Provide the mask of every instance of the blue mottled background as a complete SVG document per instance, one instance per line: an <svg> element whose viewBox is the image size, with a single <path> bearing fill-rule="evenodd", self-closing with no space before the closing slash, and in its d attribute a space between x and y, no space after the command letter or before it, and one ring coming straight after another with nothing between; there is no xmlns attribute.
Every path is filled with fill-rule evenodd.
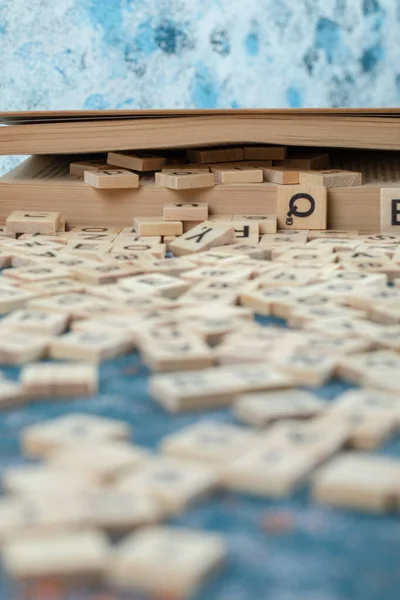
<svg viewBox="0 0 400 600"><path fill-rule="evenodd" d="M218 107L385 106L398 104L400 99L400 47L397 36L400 20L400 0L187 0L31 0L0 0L0 110L83 109L174 107Z"/></svg>

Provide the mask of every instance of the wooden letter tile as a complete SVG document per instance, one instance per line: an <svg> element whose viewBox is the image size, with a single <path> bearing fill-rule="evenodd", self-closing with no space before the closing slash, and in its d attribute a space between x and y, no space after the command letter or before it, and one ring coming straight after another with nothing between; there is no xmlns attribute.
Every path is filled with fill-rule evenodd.
<svg viewBox="0 0 400 600"><path fill-rule="evenodd" d="M21 382L25 393L30 397L34 397L91 396L96 394L98 390L98 368L94 365L84 365L75 363L65 364L46 364L38 363L23 367L21 374Z"/></svg>
<svg viewBox="0 0 400 600"><path fill-rule="evenodd" d="M262 170L246 164L235 163L231 165L216 165L211 167L211 170L214 175L216 183L223 184L250 183L261 183L263 180L263 174Z"/></svg>
<svg viewBox="0 0 400 600"><path fill-rule="evenodd" d="M299 184L299 171L289 167L265 167L262 168L265 181L281 185L294 185Z"/></svg>
<svg viewBox="0 0 400 600"><path fill-rule="evenodd" d="M188 150L187 153L188 160L197 163L220 163L229 162L242 161L244 153L242 148L228 147L222 147L220 148L201 149L193 150Z"/></svg>
<svg viewBox="0 0 400 600"><path fill-rule="evenodd" d="M165 221L161 218L157 217L135 217L132 224L140 236L148 236L171 235L182 235L182 225L181 221Z"/></svg>
<svg viewBox="0 0 400 600"><path fill-rule="evenodd" d="M125 169L129 169L140 172L153 171L157 171L162 168L166 161L165 157L155 155L149 152L138 151L133 153L125 152L111 152L108 154L107 163L111 165L115 165Z"/></svg>
<svg viewBox="0 0 400 600"><path fill-rule="evenodd" d="M68 333L55 339L50 343L49 350L49 355L55 359L101 362L116 356L127 353L131 350L133 345L126 335L120 333L106 332L88 332L76 332Z"/></svg>
<svg viewBox="0 0 400 600"><path fill-rule="evenodd" d="M184 598L190 596L195 592L206 577L218 567L225 558L226 548L223 537L211 533L180 528L164 527L159 527L142 531L127 538L118 546L109 567L109 579L113 586L127 590L143 591L151 594L162 595L172 598Z"/></svg>
<svg viewBox="0 0 400 600"><path fill-rule="evenodd" d="M6 218L6 231L13 233L31 233L49 234L51 235L56 233L60 224L61 216L59 212L34 212L14 211Z"/></svg>
<svg viewBox="0 0 400 600"><path fill-rule="evenodd" d="M382 188L381 191L381 232L387 232L400 233L400 188Z"/></svg>
<svg viewBox="0 0 400 600"><path fill-rule="evenodd" d="M323 187L313 186L302 186L287 186L278 188L277 210L278 226L291 229L322 229L326 227L327 211L327 189Z"/></svg>
<svg viewBox="0 0 400 600"><path fill-rule="evenodd" d="M209 221L205 221L181 236L176 240L170 244L170 249L173 254L177 256L181 256L207 250L213 247L220 246L234 242L236 238L234 227L219 227L218 223L214 223Z"/></svg>
<svg viewBox="0 0 400 600"><path fill-rule="evenodd" d="M307 171L301 171L299 175L299 184L303 186L324 186L328 188L332 188L356 186L361 186L363 182L363 176L360 172L330 169L326 170L316 171L311 170Z"/></svg>
<svg viewBox="0 0 400 600"><path fill-rule="evenodd" d="M178 190L204 188L213 187L215 183L214 174L203 170L191 170L187 169L183 170L172 169L170 170L163 170L163 172L156 173L155 178L155 182L157 186Z"/></svg>
<svg viewBox="0 0 400 600"><path fill-rule="evenodd" d="M104 574L108 563L109 553L107 538L101 533L96 531L84 530L77 532L57 532L45 534L27 539L13 540L7 543L3 550L3 561L6 572L15 580L30 580L45 577L76 580L100 580Z"/></svg>
<svg viewBox="0 0 400 600"><path fill-rule="evenodd" d="M112 189L135 188L139 188L139 177L137 174L127 170L121 169L110 169L112 170L90 171L84 171L84 182L93 187L100 189Z"/></svg>
<svg viewBox="0 0 400 600"><path fill-rule="evenodd" d="M164 221L206 221L208 217L208 203L194 203L186 202L184 203L177 203L164 205L163 214Z"/></svg>
<svg viewBox="0 0 400 600"><path fill-rule="evenodd" d="M340 454L319 470L315 476L312 491L314 498L320 502L334 506L364 511L381 513L393 510L396 504L395 496L398 491L398 483L400 479L400 461L390 457L366 454L353 452Z"/></svg>

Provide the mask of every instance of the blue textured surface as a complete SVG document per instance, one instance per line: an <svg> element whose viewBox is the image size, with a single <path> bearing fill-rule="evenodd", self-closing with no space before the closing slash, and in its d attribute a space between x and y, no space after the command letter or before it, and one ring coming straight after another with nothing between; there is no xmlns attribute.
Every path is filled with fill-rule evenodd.
<svg viewBox="0 0 400 600"><path fill-rule="evenodd" d="M398 600L400 585L400 519L398 515L377 516L323 507L310 500L306 486L295 495L282 501L251 498L243 495L223 493L190 509L172 522L191 527L220 532L226 537L229 547L229 556L225 567L194 596L196 600ZM0 415L1 468L23 462L18 451L18 435L22 426L71 412L82 412L123 419L133 426L135 443L154 449L162 437L203 417L232 422L233 418L230 409L192 414L169 415L148 397L146 387L148 372L135 353L102 364L100 393L96 398L62 402L35 403L28 407ZM100 596L97 590L89 592L71 592L62 596L49 595L49 600L100 600L138 599L138 596ZM43 591L24 597L3 578L0 582L0 600L48 600ZM343 382L334 380L316 392L328 402L349 387ZM379 452L400 456L400 435ZM282 521L288 526L274 532L266 529L265 522ZM10 367L4 371L10 377L17 378L18 370ZM266 324L274 319L262 319Z"/></svg>

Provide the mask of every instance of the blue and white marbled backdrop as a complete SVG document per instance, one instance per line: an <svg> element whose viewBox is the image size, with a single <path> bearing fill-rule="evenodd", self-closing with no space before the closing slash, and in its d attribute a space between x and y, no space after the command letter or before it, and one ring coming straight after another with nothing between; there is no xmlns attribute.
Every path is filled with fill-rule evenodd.
<svg viewBox="0 0 400 600"><path fill-rule="evenodd" d="M83 109L181 107L385 106L399 104L400 98L400 48L397 35L400 19L400 0L69 0L31 0L0 0L0 110Z"/></svg>

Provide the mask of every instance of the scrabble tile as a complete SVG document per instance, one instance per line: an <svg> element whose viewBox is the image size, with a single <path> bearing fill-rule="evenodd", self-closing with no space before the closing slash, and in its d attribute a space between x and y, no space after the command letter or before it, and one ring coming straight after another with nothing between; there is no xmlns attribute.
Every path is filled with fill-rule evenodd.
<svg viewBox="0 0 400 600"><path fill-rule="evenodd" d="M230 462L244 453L256 443L257 439L252 431L235 425L206 420L181 429L162 439L160 446L161 450L165 455L184 458L211 465L215 468Z"/></svg>
<svg viewBox="0 0 400 600"><path fill-rule="evenodd" d="M119 492L112 489L103 489L100 491L89 493L85 495L84 502L87 512L90 516L90 522L92 526L104 530L111 535L119 535L123 533L130 533L135 529L154 524L158 522L163 516L162 508L154 498L143 492L137 492L133 490L128 492Z"/></svg>
<svg viewBox="0 0 400 600"><path fill-rule="evenodd" d="M17 496L28 497L43 495L52 495L56 493L69 492L77 492L81 493L94 488L94 483L80 473L67 473L59 469L46 465L23 465L4 470L2 474L2 484L5 491Z"/></svg>
<svg viewBox="0 0 400 600"><path fill-rule="evenodd" d="M296 419L310 418L323 411L326 407L326 403L313 393L301 390L293 389L294 390L275 391L246 394L239 396L233 406L234 414L237 419L247 424L258 427L264 427L274 421L285 419Z"/></svg>
<svg viewBox="0 0 400 600"><path fill-rule="evenodd" d="M16 238L16 234L15 233L11 233L6 230L6 226L2 225L0 227L0 239L3 238L7 238L14 239Z"/></svg>
<svg viewBox="0 0 400 600"><path fill-rule="evenodd" d="M227 165L219 164L211 167L211 171L214 175L216 183L223 184L250 183L261 183L263 180L263 173L261 169L249 165L237 163L232 163L230 166L229 162Z"/></svg>
<svg viewBox="0 0 400 600"><path fill-rule="evenodd" d="M340 408L338 411L334 405L328 409L325 415L327 419L331 419L333 425L337 422L348 424L350 428L349 435L349 444L353 447L362 450L372 450L379 447L395 434L396 426L390 416L376 413L369 413L358 410Z"/></svg>
<svg viewBox="0 0 400 600"><path fill-rule="evenodd" d="M68 316L69 319L82 318L86 318L92 314L97 310L100 310L106 301L88 294L78 293L63 293L31 299L28 303L28 308L43 311L57 312Z"/></svg>
<svg viewBox="0 0 400 600"><path fill-rule="evenodd" d="M108 571L108 578L113 586L128 590L132 589L158 595L183 598L193 594L200 586L207 576L215 570L223 561L227 552L225 542L221 536L206 532L179 528L165 527L159 527L142 531L127 538L118 546L113 555ZM164 559L168 554L168 561Z"/></svg>
<svg viewBox="0 0 400 600"><path fill-rule="evenodd" d="M197 305L201 302L206 304L211 302L226 305L236 305L243 287L243 283L241 280L223 281L214 280L210 281L205 280L194 285L186 292L179 297L179 303L182 305Z"/></svg>
<svg viewBox="0 0 400 600"><path fill-rule="evenodd" d="M99 580L104 574L107 567L109 556L108 542L103 534L94 530L83 530L78 532L56 532L27 539L13 540L7 543L3 549L3 564L8 575L14 580L32 580L46 577L77 580Z"/></svg>
<svg viewBox="0 0 400 600"><path fill-rule="evenodd" d="M260 240L260 244L265 245L273 245L294 244L299 245L306 244L308 238L309 232L308 230L294 230L288 229L284 230L280 229L274 234L264 234Z"/></svg>
<svg viewBox="0 0 400 600"><path fill-rule="evenodd" d="M94 285L101 285L113 283L122 278L128 277L143 272L144 268L139 268L135 265L99 264L100 265L86 266L81 266L73 269L73 277L78 280Z"/></svg>
<svg viewBox="0 0 400 600"><path fill-rule="evenodd" d="M280 146L245 146L243 149L243 160L281 160L285 159L286 155L286 147Z"/></svg>
<svg viewBox="0 0 400 600"><path fill-rule="evenodd" d="M293 168L287 167L266 167L262 168L263 172L264 180L275 184L284 185L294 185L299 184L299 171Z"/></svg>
<svg viewBox="0 0 400 600"><path fill-rule="evenodd" d="M277 357L275 364L286 373L293 377L297 385L317 387L323 385L334 375L336 367L336 357L333 355L327 355L313 349L308 349L307 345L302 352L294 350L284 355Z"/></svg>
<svg viewBox="0 0 400 600"><path fill-rule="evenodd" d="M396 394L392 394L376 389L369 388L367 389L353 389L343 393L339 397L335 398L335 402L331 405L337 412L342 411L348 412L357 411L369 415L384 416L389 417L398 429L400 426L400 400Z"/></svg>
<svg viewBox="0 0 400 600"><path fill-rule="evenodd" d="M249 232L250 238L243 238L243 241L223 246L219 250L220 253L225 253L231 256L237 255L260 260L264 260L267 258L268 252L265 248L261 247L256 243L252 243L251 237L255 235L250 232L255 229L250 225L249 227L245 226L243 228L239 227L234 230L236 234L245 233Z"/></svg>
<svg viewBox="0 0 400 600"><path fill-rule="evenodd" d="M165 258L166 250L166 245L162 243L154 243L145 241L147 242L129 242L118 245L114 244L110 254L113 260L123 259L124 260L136 260L140 259L141 261L148 260L150 261L156 258L160 259Z"/></svg>
<svg viewBox="0 0 400 600"><path fill-rule="evenodd" d="M214 361L212 353L207 344L196 336L188 332L184 332L175 339L169 340L158 340L148 336L148 342L146 345L146 335L142 339L142 343L140 347L142 360L154 371L172 371L202 369L212 366Z"/></svg>
<svg viewBox="0 0 400 600"><path fill-rule="evenodd" d="M21 436L21 443L23 454L34 457L47 458L55 452L69 446L73 448L78 444L87 443L95 444L115 440L127 440L131 434L130 426L124 421L106 418L95 415L74 413L28 426L22 429Z"/></svg>
<svg viewBox="0 0 400 600"><path fill-rule="evenodd" d="M85 257L91 259L97 260L97 255L106 253L110 251L112 244L107 242L97 242L97 243L86 241L76 241L72 240L67 243L66 250L67 254L77 255L81 257Z"/></svg>
<svg viewBox="0 0 400 600"><path fill-rule="evenodd" d="M0 284L0 314L3 315L19 309L23 309L27 304L37 296L37 293L13 286L10 279L10 283L3 283L4 279Z"/></svg>
<svg viewBox="0 0 400 600"><path fill-rule="evenodd" d="M240 296L240 305L251 308L257 313L264 316L268 316L273 315L278 316L278 311L280 317L285 318L290 311L291 307L297 304L298 291L295 286L285 286L260 289L255 289L243 290Z"/></svg>
<svg viewBox="0 0 400 600"><path fill-rule="evenodd" d="M138 446L134 446L121 441L98 441L95 443L91 442L78 444L75 446L64 447L53 453L50 459L49 465L64 472L73 474L79 473L86 477L90 480L100 485L112 483L127 472L131 473L139 469L149 461L149 456L148 452Z"/></svg>
<svg viewBox="0 0 400 600"><path fill-rule="evenodd" d="M180 162L172 165L167 162L161 169L161 172L168 172L172 170L188 170L200 172L210 172L209 166L205 164Z"/></svg>
<svg viewBox="0 0 400 600"><path fill-rule="evenodd" d="M178 514L184 510L191 504L209 495L215 488L217 481L216 473L211 466L201 464L197 462L175 457L156 456L137 469L122 476L114 486L115 490L123 492L132 491L142 491L148 494L157 501L169 515Z"/></svg>
<svg viewBox="0 0 400 600"><path fill-rule="evenodd" d="M379 351L355 354L351 356L347 356L337 362L337 374L348 381L363 385L365 380L369 380L369 378L377 378L374 386L369 382L369 387L381 388L377 385L381 377L388 379L395 376L396 370L400 368L400 356L395 352L387 350L381 350Z"/></svg>
<svg viewBox="0 0 400 600"><path fill-rule="evenodd" d="M61 216L59 212L34 212L14 211L6 218L6 230L11 233L34 233L49 234L51 235L56 233L60 224Z"/></svg>
<svg viewBox="0 0 400 600"><path fill-rule="evenodd" d="M326 465L319 469L313 479L312 494L316 501L338 507L378 513L387 512L395 509L395 496L398 489L398 482L400 478L400 461L390 457L367 454L356 452L344 453L334 458Z"/></svg>
<svg viewBox="0 0 400 600"><path fill-rule="evenodd" d="M47 281L52 279L69 278L71 274L70 268L56 265L54 266L46 264L28 267L24 267L11 269L6 272L2 275L16 280L29 283L41 281Z"/></svg>
<svg viewBox="0 0 400 600"><path fill-rule="evenodd" d="M151 152L138 151L136 152L112 152L108 153L107 163L111 165L115 165L123 168L141 172L152 171L158 171L163 167L166 161L166 157L159 156L151 153Z"/></svg>
<svg viewBox="0 0 400 600"><path fill-rule="evenodd" d="M307 478L318 462L316 456L309 452L301 451L297 448L267 440L242 454L242 456L231 462L226 464L221 476L224 487L232 491L264 497L282 497L290 494Z"/></svg>
<svg viewBox="0 0 400 600"><path fill-rule="evenodd" d="M91 396L96 394L98 390L98 382L99 376L97 367L93 365L84 365L75 363L63 364L45 364L39 363L26 366L22 369L21 376L21 381L25 394L30 397L56 397Z"/></svg>
<svg viewBox="0 0 400 600"><path fill-rule="evenodd" d="M91 332L78 332L68 333L53 340L49 346L49 354L51 358L66 360L84 360L96 362L101 362L128 352L132 349L133 345L126 335L120 333L104 332Z"/></svg>
<svg viewBox="0 0 400 600"><path fill-rule="evenodd" d="M178 298L182 293L188 289L189 283L177 277L160 273L148 273L143 275L136 275L132 277L125 278L123 281L123 286L139 292L156 293L168 298Z"/></svg>
<svg viewBox="0 0 400 600"><path fill-rule="evenodd" d="M178 412L230 405L237 395L249 391L256 391L268 389L277 389L290 387L292 379L288 376L262 363L255 365L235 365L234 368L223 367L193 372L177 372L170 374L158 374L151 377L149 383L149 390L152 397L170 412Z"/></svg>
<svg viewBox="0 0 400 600"><path fill-rule="evenodd" d="M320 153L308 151L305 151L297 154L294 153L283 161L278 161L274 164L281 166L303 170L322 170L329 169L329 155L326 153Z"/></svg>
<svg viewBox="0 0 400 600"><path fill-rule="evenodd" d="M9 250L0 248L0 269L6 268L10 266L11 266L12 252L9 248Z"/></svg>
<svg viewBox="0 0 400 600"><path fill-rule="evenodd" d="M225 228L233 227L235 231L235 236L237 241L242 241L249 244L258 245L259 239L259 227L258 222L254 221L240 221L236 220L238 221L218 222L218 227L227 227Z"/></svg>
<svg viewBox="0 0 400 600"><path fill-rule="evenodd" d="M300 171L299 176L299 181L300 185L311 186L324 186L328 188L332 188L356 186L361 186L363 183L363 176L361 172L349 171L338 169L328 169L326 170L318 170Z"/></svg>
<svg viewBox="0 0 400 600"><path fill-rule="evenodd" d="M308 239L311 241L316 239L325 238L334 238L338 240L341 239L345 240L348 239L354 239L358 237L358 231L354 230L335 230L327 229L325 230L314 230L309 232Z"/></svg>
<svg viewBox="0 0 400 600"><path fill-rule="evenodd" d="M188 232L182 235L174 242L170 244L170 249L173 254L177 256L181 256L207 250L213 247L235 242L236 238L234 228L232 227L221 228L216 224L209 221L205 221Z"/></svg>
<svg viewBox="0 0 400 600"><path fill-rule="evenodd" d="M260 235L276 233L277 229L277 219L275 215L234 215L232 221L249 221L258 223Z"/></svg>
<svg viewBox="0 0 400 600"><path fill-rule="evenodd" d="M244 152L242 148L228 147L220 147L222 148L196 149L187 151L187 156L188 160L197 163L217 163L241 161L243 160Z"/></svg>
<svg viewBox="0 0 400 600"><path fill-rule="evenodd" d="M79 231L72 231L67 234L68 236L67 243L74 242L82 241L99 242L113 243L117 236L116 232L115 234L106 233L95 233Z"/></svg>
<svg viewBox="0 0 400 600"><path fill-rule="evenodd" d="M163 217L165 221L173 220L174 221L206 221L208 217L208 203L184 202L186 203L177 203L164 205L163 212Z"/></svg>
<svg viewBox="0 0 400 600"><path fill-rule="evenodd" d="M127 170L121 169L112 169L108 170L98 170L94 171L88 170L84 172L84 183L95 188L102 189L112 189L135 188L139 188L139 177L137 174Z"/></svg>
<svg viewBox="0 0 400 600"><path fill-rule="evenodd" d="M381 232L394 232L392 233L400 232L400 199L399 188L381 188L380 211L380 226Z"/></svg>
<svg viewBox="0 0 400 600"><path fill-rule="evenodd" d="M182 235L182 223L179 221L163 221L162 218L156 217L134 217L133 224L135 228L141 236L174 235Z"/></svg>
<svg viewBox="0 0 400 600"><path fill-rule="evenodd" d="M10 314L1 321L1 326L6 328L18 330L22 332L28 332L53 336L64 332L68 324L68 320L65 315L34 310L24 309L15 311L11 314Z"/></svg>
<svg viewBox="0 0 400 600"><path fill-rule="evenodd" d="M22 365L43 358L46 354L49 346L51 342L51 338L40 335L33 334L20 331L3 329L0 338L0 364L9 365Z"/></svg>
<svg viewBox="0 0 400 600"><path fill-rule="evenodd" d="M18 383L1 378L0 379L0 410L17 408L26 403L27 397L21 385Z"/></svg>
<svg viewBox="0 0 400 600"><path fill-rule="evenodd" d="M293 229L322 229L326 227L327 211L327 192L326 188L319 186L302 186L287 186L278 188L277 209L278 226Z"/></svg>
<svg viewBox="0 0 400 600"><path fill-rule="evenodd" d="M89 513L83 505L81 493L64 489L59 492L55 491L48 492L48 490L31 492L26 496L3 495L0 501L0 543L1 547L6 542L18 539L26 539L30 537L50 533L57 530L73 530L83 526L87 523Z"/></svg>
<svg viewBox="0 0 400 600"><path fill-rule="evenodd" d="M157 186L163 187L176 190L192 189L213 187L215 183L214 174L203 170L192 170L186 169L182 170L173 169L155 173L155 182Z"/></svg>

